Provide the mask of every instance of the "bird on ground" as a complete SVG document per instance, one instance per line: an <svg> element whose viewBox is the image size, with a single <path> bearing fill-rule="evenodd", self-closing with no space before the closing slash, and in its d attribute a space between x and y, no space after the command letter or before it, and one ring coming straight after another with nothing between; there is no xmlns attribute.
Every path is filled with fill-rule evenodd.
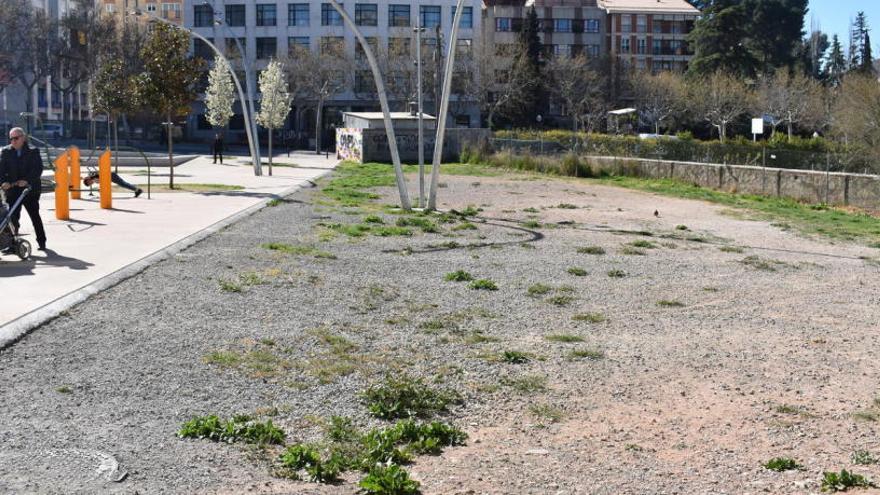
<svg viewBox="0 0 880 495"><path fill-rule="evenodd" d="M660 215L658 210L655 210L654 212L654 216L657 217L661 216Z"/></svg>

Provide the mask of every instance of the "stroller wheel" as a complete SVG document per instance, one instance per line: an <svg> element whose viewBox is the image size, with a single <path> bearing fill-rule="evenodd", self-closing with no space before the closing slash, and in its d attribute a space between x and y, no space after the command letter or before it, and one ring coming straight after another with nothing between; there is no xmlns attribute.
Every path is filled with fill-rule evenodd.
<svg viewBox="0 0 880 495"><path fill-rule="evenodd" d="M27 260L31 253L31 246L29 242L25 240L19 240L16 245L16 253L18 257L22 260Z"/></svg>

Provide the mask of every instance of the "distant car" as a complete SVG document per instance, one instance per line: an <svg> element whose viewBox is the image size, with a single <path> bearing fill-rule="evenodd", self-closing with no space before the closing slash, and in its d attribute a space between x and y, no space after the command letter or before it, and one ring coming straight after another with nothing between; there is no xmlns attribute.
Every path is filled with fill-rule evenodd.
<svg viewBox="0 0 880 495"><path fill-rule="evenodd" d="M63 125L54 123L48 123L42 125L31 132L31 135L38 138L48 138L57 139L62 138L64 134Z"/></svg>

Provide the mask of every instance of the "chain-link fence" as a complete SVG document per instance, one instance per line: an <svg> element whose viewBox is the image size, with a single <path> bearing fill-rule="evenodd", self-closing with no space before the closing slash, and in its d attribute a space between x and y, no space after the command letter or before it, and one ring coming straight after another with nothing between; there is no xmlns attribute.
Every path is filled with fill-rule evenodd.
<svg viewBox="0 0 880 495"><path fill-rule="evenodd" d="M703 142L686 139L641 139L610 136L606 138L590 138L559 140L499 138L490 139L494 151L507 151L537 155L555 155L573 153L581 155L604 156L718 164L756 166L808 170L859 173L877 173L875 167L864 157L851 153L794 150L760 145L745 145L737 143Z"/></svg>

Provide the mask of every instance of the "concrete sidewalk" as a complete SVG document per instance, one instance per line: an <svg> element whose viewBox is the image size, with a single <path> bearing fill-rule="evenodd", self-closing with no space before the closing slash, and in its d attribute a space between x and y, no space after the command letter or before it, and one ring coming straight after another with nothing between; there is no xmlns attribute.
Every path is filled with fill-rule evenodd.
<svg viewBox="0 0 880 495"><path fill-rule="evenodd" d="M240 218L261 208L273 197L286 194L328 172L337 164L336 157L303 153L280 156L272 162L297 166L273 167L273 176L268 176L268 166L263 164L263 177L254 177L252 166L239 157L224 165L212 164L209 157L199 157L175 168L175 184L218 184L244 186L241 190L196 193L186 192L153 192L148 200L146 192L138 199L126 190L114 191L113 210L100 210L97 195L91 199L85 192L82 200L71 200L69 221L55 220L54 194L42 194L41 213L47 233L47 252L38 252L26 212L22 212L22 230L35 249L29 261L21 261L13 255L2 255L0 262L0 350L37 326L97 292L137 273L151 264L192 244ZM145 188L146 180L140 168L119 169L122 177ZM152 176L153 186L167 184L167 168Z"/></svg>

